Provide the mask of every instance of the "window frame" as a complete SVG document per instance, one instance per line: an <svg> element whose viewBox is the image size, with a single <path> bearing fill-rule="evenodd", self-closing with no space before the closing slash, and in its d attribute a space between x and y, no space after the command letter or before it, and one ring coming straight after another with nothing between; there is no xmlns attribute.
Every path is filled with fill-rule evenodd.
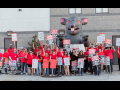
<svg viewBox="0 0 120 90"><path fill-rule="evenodd" d="M81 9L81 13L76 13L76 7L75 9L75 13L71 14L69 11L70 11L70 7L68 10L69 16L70 15L81 14L82 14L82 7Z"/></svg>
<svg viewBox="0 0 120 90"><path fill-rule="evenodd" d="M109 13L109 9L108 7L108 12L103 12L103 7L102 9L102 12L101 13L97 13L96 11L98 11L96 9L98 8L95 8L95 11L96 14L100 14Z"/></svg>

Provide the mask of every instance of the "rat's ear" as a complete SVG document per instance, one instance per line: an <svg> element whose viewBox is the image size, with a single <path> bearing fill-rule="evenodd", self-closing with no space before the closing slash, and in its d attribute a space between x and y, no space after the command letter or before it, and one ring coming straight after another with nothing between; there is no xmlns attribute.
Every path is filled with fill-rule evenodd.
<svg viewBox="0 0 120 90"><path fill-rule="evenodd" d="M87 18L83 18L81 19L82 21L82 25L86 25L88 23L88 19Z"/></svg>
<svg viewBox="0 0 120 90"><path fill-rule="evenodd" d="M62 25L66 25L67 19L63 18L62 19L61 17L60 22Z"/></svg>

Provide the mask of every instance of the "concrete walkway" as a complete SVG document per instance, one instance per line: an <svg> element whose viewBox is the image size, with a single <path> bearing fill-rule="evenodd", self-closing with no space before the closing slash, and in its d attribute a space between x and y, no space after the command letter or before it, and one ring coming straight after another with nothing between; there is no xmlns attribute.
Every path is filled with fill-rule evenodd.
<svg viewBox="0 0 120 90"><path fill-rule="evenodd" d="M77 76L79 75L74 76L73 74L73 76L69 76L55 77L44 77L36 76L22 75L4 75L6 74L0 75L0 81L120 81L120 71L118 71L118 65L114 65L113 68L113 74L109 74L105 72L102 72L102 74L100 76L90 75L90 73L86 74L85 72L83 75L84 76Z"/></svg>

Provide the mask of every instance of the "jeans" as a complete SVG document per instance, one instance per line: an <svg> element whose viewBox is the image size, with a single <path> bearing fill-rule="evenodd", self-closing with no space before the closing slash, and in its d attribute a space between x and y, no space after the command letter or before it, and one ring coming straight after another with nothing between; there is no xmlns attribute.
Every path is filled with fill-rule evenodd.
<svg viewBox="0 0 120 90"><path fill-rule="evenodd" d="M53 74L55 74L56 70L57 69L53 69ZM52 74L52 68L50 68L50 74Z"/></svg>
<svg viewBox="0 0 120 90"><path fill-rule="evenodd" d="M90 70L91 74L93 74L92 62L92 61L89 62Z"/></svg>
<svg viewBox="0 0 120 90"><path fill-rule="evenodd" d="M38 62L37 74L41 74L41 62ZM38 70L39 67L39 72Z"/></svg>
<svg viewBox="0 0 120 90"><path fill-rule="evenodd" d="M93 66L95 73L95 75L99 75L101 73L100 69L101 69L100 65L96 66ZM98 67L98 71L97 69Z"/></svg>
<svg viewBox="0 0 120 90"><path fill-rule="evenodd" d="M5 68L5 73L7 73L7 68Z"/></svg>
<svg viewBox="0 0 120 90"><path fill-rule="evenodd" d="M49 75L49 68L46 68L46 74L45 72L45 68L42 69L44 69L44 73L45 75Z"/></svg>
<svg viewBox="0 0 120 90"><path fill-rule="evenodd" d="M65 66L61 65L61 70L63 76L64 74L64 67ZM58 67L58 75L60 75L60 64Z"/></svg>
<svg viewBox="0 0 120 90"><path fill-rule="evenodd" d="M2 70L0 70L0 74L2 74Z"/></svg>
<svg viewBox="0 0 120 90"><path fill-rule="evenodd" d="M81 67L81 76L83 73L84 67L84 65L82 69ZM78 68L78 72L80 75L80 68ZM85 66L85 61L84 64Z"/></svg>
<svg viewBox="0 0 120 90"><path fill-rule="evenodd" d="M88 71L88 59L86 59L85 62L86 71Z"/></svg>
<svg viewBox="0 0 120 90"><path fill-rule="evenodd" d="M113 72L113 59L110 59L110 60L111 72ZM110 70L109 65L107 65L108 69L109 74L110 72Z"/></svg>
<svg viewBox="0 0 120 90"><path fill-rule="evenodd" d="M25 66L25 71L27 74L27 63L21 63L21 73L23 73L24 69Z"/></svg>
<svg viewBox="0 0 120 90"><path fill-rule="evenodd" d="M118 58L119 69L120 71L120 59Z"/></svg>

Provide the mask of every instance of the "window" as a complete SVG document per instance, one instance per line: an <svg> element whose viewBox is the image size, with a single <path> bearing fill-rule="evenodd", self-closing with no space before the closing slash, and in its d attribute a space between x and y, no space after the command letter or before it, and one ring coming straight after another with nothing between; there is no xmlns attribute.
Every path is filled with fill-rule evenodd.
<svg viewBox="0 0 120 90"><path fill-rule="evenodd" d="M69 14L81 14L82 11L81 8L69 8Z"/></svg>
<svg viewBox="0 0 120 90"><path fill-rule="evenodd" d="M109 9L107 8L96 8L96 13L108 13L109 11Z"/></svg>

